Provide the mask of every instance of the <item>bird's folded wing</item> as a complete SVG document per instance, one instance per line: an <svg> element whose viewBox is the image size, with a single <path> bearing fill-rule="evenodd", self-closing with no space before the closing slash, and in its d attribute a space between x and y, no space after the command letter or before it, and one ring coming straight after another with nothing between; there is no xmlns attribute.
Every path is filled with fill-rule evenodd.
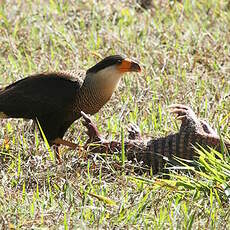
<svg viewBox="0 0 230 230"><path fill-rule="evenodd" d="M31 118L35 116L38 116L51 113L52 112L63 110L72 105L76 99L77 95L82 83L81 81L77 79L74 81L68 77L71 76L71 74L67 76L63 73L49 73L45 74L40 74L31 76L16 82L6 87L4 90L0 91L0 112L4 113L11 117L16 117Z"/></svg>

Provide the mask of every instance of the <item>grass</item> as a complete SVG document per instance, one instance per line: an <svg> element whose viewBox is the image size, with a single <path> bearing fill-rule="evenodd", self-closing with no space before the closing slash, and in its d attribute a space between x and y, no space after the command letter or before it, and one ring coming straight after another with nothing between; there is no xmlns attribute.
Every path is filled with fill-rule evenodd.
<svg viewBox="0 0 230 230"><path fill-rule="evenodd" d="M167 110L167 106L173 103L184 103L190 105L200 117L204 118L216 127L225 138L230 137L230 55L230 7L228 1L208 0L186 1L154 1L153 7L148 10L141 9L135 1L53 1L21 1L0 1L0 85L6 85L32 73L53 70L61 70L81 68L86 69L105 56L111 54L122 54L137 59L144 69L141 75L125 76L115 94L110 101L94 118L101 132L112 138L126 138L127 133L125 128L131 122L138 124L143 134L157 137L176 131L178 126ZM214 161L213 154L219 154L210 150L201 156L200 161L203 171L171 172L170 180L161 180L157 176L135 175L134 165L115 155L106 157L102 155L79 152L62 148L64 162L61 166L53 163L45 144L36 132L30 131L30 125L22 120L2 120L0 134L1 145L0 158L0 223L3 228L28 229L120 228L193 229L229 229L229 156ZM83 144L86 137L81 122L75 122L64 138Z"/></svg>

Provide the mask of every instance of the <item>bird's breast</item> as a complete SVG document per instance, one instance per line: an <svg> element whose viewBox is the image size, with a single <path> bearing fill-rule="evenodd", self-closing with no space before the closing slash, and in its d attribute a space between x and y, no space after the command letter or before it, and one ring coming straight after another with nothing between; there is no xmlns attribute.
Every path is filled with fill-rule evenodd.
<svg viewBox="0 0 230 230"><path fill-rule="evenodd" d="M111 98L112 94L113 93L108 92L105 90L99 88L95 88L91 87L93 88L83 89L79 96L80 100L78 104L79 104L80 110L88 114L90 114L92 115L98 112L108 101Z"/></svg>

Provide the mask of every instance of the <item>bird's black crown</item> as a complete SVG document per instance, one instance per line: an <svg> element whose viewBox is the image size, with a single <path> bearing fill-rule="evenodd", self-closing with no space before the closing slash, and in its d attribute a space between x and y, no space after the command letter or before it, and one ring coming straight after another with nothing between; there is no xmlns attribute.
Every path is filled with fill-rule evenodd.
<svg viewBox="0 0 230 230"><path fill-rule="evenodd" d="M109 56L105 58L101 61L89 69L88 68L87 73L95 73L107 67L117 64L121 64L123 59L125 58L119 55L111 55L113 56Z"/></svg>

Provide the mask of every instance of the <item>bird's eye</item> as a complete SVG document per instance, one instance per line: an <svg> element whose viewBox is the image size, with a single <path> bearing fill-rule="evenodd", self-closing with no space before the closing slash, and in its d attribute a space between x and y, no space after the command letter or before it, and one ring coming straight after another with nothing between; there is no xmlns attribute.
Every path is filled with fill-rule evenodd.
<svg viewBox="0 0 230 230"><path fill-rule="evenodd" d="M123 63L122 62L122 60L120 59L116 62L119 64Z"/></svg>

